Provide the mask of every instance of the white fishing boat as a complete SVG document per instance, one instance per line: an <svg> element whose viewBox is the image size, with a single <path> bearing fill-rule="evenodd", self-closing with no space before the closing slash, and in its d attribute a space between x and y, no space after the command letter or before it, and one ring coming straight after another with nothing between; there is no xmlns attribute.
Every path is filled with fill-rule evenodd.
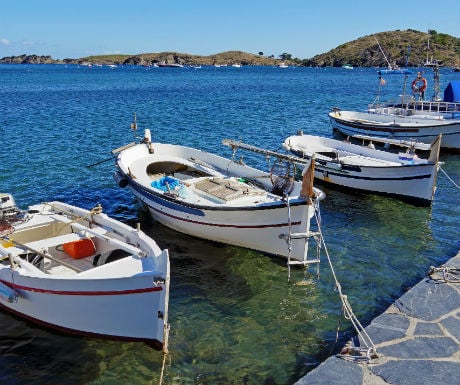
<svg viewBox="0 0 460 385"><path fill-rule="evenodd" d="M310 159L315 156L315 178L327 183L351 189L391 196L420 205L430 205L434 197L438 164L441 135L431 144L429 159L421 159L413 151L396 153L375 149L373 145L363 146L333 139L303 134L288 137L283 144L284 148L303 159ZM378 138L367 138L367 140L378 140ZM397 144L394 140L392 144Z"/></svg>
<svg viewBox="0 0 460 385"><path fill-rule="evenodd" d="M379 88L375 101L369 105L366 111L352 111L335 108L328 114L333 129L338 131L347 136L360 135L365 135L395 139L411 139L430 144L442 133L442 148L460 151L460 81L454 81L448 84L444 91L444 98L440 98L439 71L439 66L437 62L427 60L425 66L433 68L433 94L430 100L425 100L425 94L427 90L427 81L421 72L412 80L409 92L408 78L409 72L403 71L404 79L402 94L396 99L392 101L380 102L380 92L386 81L383 77L383 72L379 70Z"/></svg>
<svg viewBox="0 0 460 385"><path fill-rule="evenodd" d="M310 230L310 221L319 208L319 201L324 198L324 194L312 186L313 179L308 180L310 174L306 168L303 183L294 180L294 167L288 157L274 164L270 172L264 172L236 160L226 158L196 149L179 145L152 143L149 129L140 143L133 143L113 151L117 156L114 177L119 186L129 188L138 199L148 207L154 219L175 230L200 238L243 247L286 258L293 263L308 264L308 239L314 234ZM235 151L240 143L236 144L226 141Z"/></svg>
<svg viewBox="0 0 460 385"><path fill-rule="evenodd" d="M165 61L161 61L163 62L157 63L158 68L159 67L177 68L183 68L184 66L182 64L178 63L170 63Z"/></svg>
<svg viewBox="0 0 460 385"><path fill-rule="evenodd" d="M145 342L157 349L167 347L169 290L170 278L168 250L160 250L156 242L141 231L113 219L101 212L100 206L90 211L57 201L30 206L27 211L19 210L10 194L0 194L0 306L20 317L68 333L104 338Z"/></svg>
<svg viewBox="0 0 460 385"><path fill-rule="evenodd" d="M429 116L425 114L402 116L391 113L375 112L367 112L347 111L335 109L329 113L330 121L333 129L338 131L347 136L364 135L401 140L406 140L415 139L424 143L432 143L441 133L443 137L441 147L447 149L460 150L460 117L457 117L460 112L443 114L438 117ZM451 119L447 118L449 114L454 117Z"/></svg>

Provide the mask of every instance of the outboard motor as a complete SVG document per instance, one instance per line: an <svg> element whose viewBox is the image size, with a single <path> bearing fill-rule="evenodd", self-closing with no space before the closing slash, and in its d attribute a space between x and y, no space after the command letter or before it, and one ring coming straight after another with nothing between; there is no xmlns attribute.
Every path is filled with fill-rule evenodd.
<svg viewBox="0 0 460 385"><path fill-rule="evenodd" d="M19 210L16 206L15 201L12 195L7 193L0 193L0 222L6 222L16 216Z"/></svg>

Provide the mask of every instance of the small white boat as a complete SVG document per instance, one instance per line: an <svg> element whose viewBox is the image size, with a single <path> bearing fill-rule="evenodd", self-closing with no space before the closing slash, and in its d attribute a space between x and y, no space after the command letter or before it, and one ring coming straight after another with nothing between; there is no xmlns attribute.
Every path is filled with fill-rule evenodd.
<svg viewBox="0 0 460 385"><path fill-rule="evenodd" d="M120 187L128 187L138 199L146 205L155 219L172 229L197 237L256 250L307 264L308 238L314 234L310 232L310 220L319 208L319 201L324 198L324 194L312 186L313 178L308 182L309 174L306 169L304 183L294 181L294 169L289 162L284 169L279 162L274 164L270 172L260 171L234 159L228 159L206 152L184 146L151 142L151 132L147 129L143 140L112 151L118 153L114 177ZM235 151L239 144L234 144L227 141L225 144L230 145Z"/></svg>
<svg viewBox="0 0 460 385"><path fill-rule="evenodd" d="M159 63L156 65L159 67L180 68L183 68L184 66L182 64L178 63L170 63L163 61Z"/></svg>
<svg viewBox="0 0 460 385"><path fill-rule="evenodd" d="M391 64L376 37L374 35L374 37L383 56L384 57L387 64L387 68L385 69L379 70L380 75L381 74L412 74L412 71L409 70L405 68L401 68L397 65L395 61Z"/></svg>
<svg viewBox="0 0 460 385"><path fill-rule="evenodd" d="M315 178L327 183L351 189L391 196L420 205L430 205L434 197L437 172L439 167L438 162L441 134L431 145L429 159L421 159L413 153L394 153L375 149L372 145L368 146L363 146L328 138L308 135L295 135L287 138L283 145L285 149L304 159L315 157Z"/></svg>
<svg viewBox="0 0 460 385"><path fill-rule="evenodd" d="M102 213L100 206L90 211L57 201L30 206L27 211L18 210L11 194L0 194L0 304L4 309L29 320L65 332L93 337L145 342L157 349L167 348L169 291L170 277L168 251L160 249L155 242L141 231L113 219Z"/></svg>

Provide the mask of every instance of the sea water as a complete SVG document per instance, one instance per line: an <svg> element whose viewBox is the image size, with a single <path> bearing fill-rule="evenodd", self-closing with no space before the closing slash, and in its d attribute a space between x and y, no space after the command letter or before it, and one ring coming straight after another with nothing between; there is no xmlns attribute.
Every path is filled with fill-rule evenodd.
<svg viewBox="0 0 460 385"><path fill-rule="evenodd" d="M169 356L165 360L163 384L291 384L339 349L355 332L341 314L341 304L327 259L322 257L319 280L308 278L308 285L295 285L304 279L304 270L293 270L293 283L288 284L285 261L272 258L257 252L197 239L175 232L153 221L128 190L119 188L111 177L114 167L111 150L133 141L149 128L155 141L191 146L228 157L258 162L261 169L268 170L266 158L239 150L235 154L221 143L226 137L271 150L280 150L284 139L300 130L307 134L333 137L327 114L333 107L362 110L375 99L379 90L378 75L375 69L245 67L159 68L120 66L116 68L56 65L0 65L0 191L12 193L21 209L39 201L60 200L89 209L100 203L107 214L134 226L140 221L143 230L171 253L171 279ZM365 325L382 312L407 289L424 277L431 265L440 265L459 250L459 191L443 172L438 175L436 196L431 208L420 208L389 198L373 195L341 193L338 189L322 187L327 195L321 206L322 231L337 278L357 317ZM159 382L164 355L143 344L107 341L61 334L35 325L0 311L0 384L155 384ZM460 178L460 154L441 154L442 168L458 185ZM383 99L400 94L403 78L390 78L380 90ZM441 69L441 90L459 74ZM139 129L136 133L129 128L135 113Z"/></svg>

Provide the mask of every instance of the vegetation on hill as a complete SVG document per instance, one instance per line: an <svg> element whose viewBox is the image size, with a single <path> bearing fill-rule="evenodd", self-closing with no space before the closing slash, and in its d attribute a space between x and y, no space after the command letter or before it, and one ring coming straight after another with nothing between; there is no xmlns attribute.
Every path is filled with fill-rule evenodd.
<svg viewBox="0 0 460 385"><path fill-rule="evenodd" d="M302 61L302 66L318 66L323 67L327 66L340 67L345 64L350 64L357 67L387 67L386 56L391 65L408 66L421 66L427 59L440 61L444 66L454 66L460 64L460 39L432 30L426 33L408 29L404 31L394 31L378 33L362 37L358 39L341 45L336 48L307 60ZM385 55L385 57L379 47L379 43Z"/></svg>
<svg viewBox="0 0 460 385"><path fill-rule="evenodd" d="M245 65L275 65L280 63L280 59L276 59L273 57L267 57L239 51L230 51L208 56L203 56L173 52L149 53L145 53L132 56L123 55L103 56L92 56L79 59L81 61L104 64L112 63L117 64L151 65L155 63L165 62L170 64L175 63L185 65L205 65L224 64L231 65L235 63Z"/></svg>
<svg viewBox="0 0 460 385"><path fill-rule="evenodd" d="M282 61L289 65L340 67L347 63L357 67L388 67L385 55L392 66L396 64L400 66L421 66L427 59L440 61L444 66L458 66L460 62L460 39L431 30L426 33L408 29L404 31L398 31L383 32L365 36L353 41L341 45L325 53L317 55L310 59L300 60L287 53L283 53L276 58L272 55L264 56L263 52L255 54L238 51L229 51L207 56L202 56L175 52L145 53L133 55L102 55L71 59L55 60L48 56L26 55L0 58L0 63L24 63L28 64L57 63L80 64L84 63L101 64L114 64L151 65L155 63L165 62L170 64L175 63L186 65L231 65L236 63L243 65L279 65ZM379 43L383 51L379 47Z"/></svg>

